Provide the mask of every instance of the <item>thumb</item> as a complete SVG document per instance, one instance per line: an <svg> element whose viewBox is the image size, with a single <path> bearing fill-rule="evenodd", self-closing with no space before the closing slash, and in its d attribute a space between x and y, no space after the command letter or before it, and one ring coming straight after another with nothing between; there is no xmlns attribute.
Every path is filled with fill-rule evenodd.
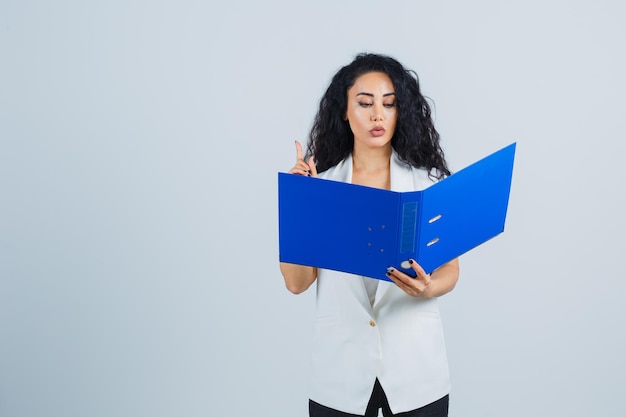
<svg viewBox="0 0 626 417"><path fill-rule="evenodd" d="M416 273L416 279L417 279L423 282L427 285L430 283L430 277L420 265L413 259L409 259L409 262Z"/></svg>

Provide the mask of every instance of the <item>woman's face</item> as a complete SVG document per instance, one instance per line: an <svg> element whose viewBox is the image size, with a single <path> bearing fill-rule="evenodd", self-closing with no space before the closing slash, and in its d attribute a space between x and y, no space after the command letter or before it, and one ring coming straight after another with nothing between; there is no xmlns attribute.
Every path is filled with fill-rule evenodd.
<svg viewBox="0 0 626 417"><path fill-rule="evenodd" d="M387 74L379 72L371 72L359 76L352 87L347 91L347 110L345 116L354 135L354 148L362 147L369 148L377 148L389 146L395 130L397 119L396 95L392 81Z"/></svg>

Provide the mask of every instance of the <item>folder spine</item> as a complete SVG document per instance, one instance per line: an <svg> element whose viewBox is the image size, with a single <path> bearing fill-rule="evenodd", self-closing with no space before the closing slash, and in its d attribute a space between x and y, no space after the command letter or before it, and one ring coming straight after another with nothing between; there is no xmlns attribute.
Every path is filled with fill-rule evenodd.
<svg viewBox="0 0 626 417"><path fill-rule="evenodd" d="M398 248L396 263L396 267L411 276L415 276L414 271L407 262L409 258L417 259L419 250L418 243L420 239L420 220L422 216L422 192L417 191L415 192L406 192L400 194L400 200L398 217L399 221L398 230L399 231Z"/></svg>

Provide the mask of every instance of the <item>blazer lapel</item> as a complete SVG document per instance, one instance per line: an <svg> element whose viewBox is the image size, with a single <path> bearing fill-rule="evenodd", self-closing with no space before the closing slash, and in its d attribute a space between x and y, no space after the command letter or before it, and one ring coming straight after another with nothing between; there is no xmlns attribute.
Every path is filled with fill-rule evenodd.
<svg viewBox="0 0 626 417"><path fill-rule="evenodd" d="M342 161L333 167L324 172L319 175L320 178L349 183L353 182L352 181L352 158L351 153Z"/></svg>
<svg viewBox="0 0 626 417"><path fill-rule="evenodd" d="M409 165L401 161L395 151L393 151L390 163L390 175L391 191L404 192L416 190L416 185L414 182L413 168Z"/></svg>

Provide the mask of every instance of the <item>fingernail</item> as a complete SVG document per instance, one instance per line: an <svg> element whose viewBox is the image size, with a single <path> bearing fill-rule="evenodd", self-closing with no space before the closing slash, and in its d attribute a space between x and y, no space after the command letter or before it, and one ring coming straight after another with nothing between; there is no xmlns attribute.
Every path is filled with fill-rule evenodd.
<svg viewBox="0 0 626 417"><path fill-rule="evenodd" d="M310 177L313 175L309 172L307 172L307 176Z"/></svg>
<svg viewBox="0 0 626 417"><path fill-rule="evenodd" d="M394 268L392 267L388 267L386 271L387 276L388 275L392 272L393 272Z"/></svg>
<svg viewBox="0 0 626 417"><path fill-rule="evenodd" d="M411 259L408 260L410 264L413 264L414 261Z"/></svg>

